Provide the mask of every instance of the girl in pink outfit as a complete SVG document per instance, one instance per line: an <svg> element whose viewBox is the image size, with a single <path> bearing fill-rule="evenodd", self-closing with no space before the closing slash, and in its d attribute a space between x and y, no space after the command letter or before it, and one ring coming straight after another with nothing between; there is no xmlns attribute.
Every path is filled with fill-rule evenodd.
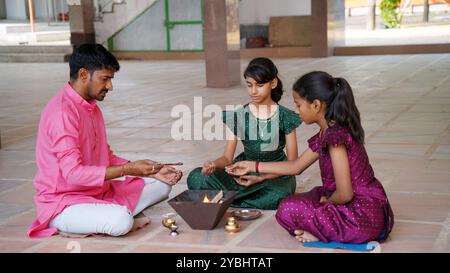
<svg viewBox="0 0 450 273"><path fill-rule="evenodd" d="M36 189L35 201L37 209L37 217L31 226L28 233L29 237L47 237L57 232L86 234L101 233L116 236L126 234L133 226L134 216L148 206L167 198L173 184L177 183L181 177L182 173L171 167L164 166L151 160L143 160L132 162L117 156L111 151L107 141L105 125L101 111L96 102L103 100L108 92L112 90L112 79L120 67L115 57L101 45L87 44L75 50L70 61L70 81L64 87L47 105L41 114L36 147L37 172L34 181ZM121 176L121 180L115 180Z"/></svg>
<svg viewBox="0 0 450 273"><path fill-rule="evenodd" d="M377 240L386 240L393 226L393 214L386 195L382 185L375 176L364 146L364 131L362 127L359 112L355 104L352 89L346 80L342 78L335 78L325 72L315 71L302 76L293 86L293 95L297 110L303 121L308 124L316 124L321 128L318 133L308 140L309 148L297 159L293 161L276 163L240 162L235 164L227 169L229 173L236 175L242 175L249 171L285 175L299 174L318 160L320 167L323 185L315 188L308 192L296 194L285 198L280 204L276 214L276 218L280 225L301 242L305 242L321 240L325 242L332 241L347 243L361 243Z"/></svg>

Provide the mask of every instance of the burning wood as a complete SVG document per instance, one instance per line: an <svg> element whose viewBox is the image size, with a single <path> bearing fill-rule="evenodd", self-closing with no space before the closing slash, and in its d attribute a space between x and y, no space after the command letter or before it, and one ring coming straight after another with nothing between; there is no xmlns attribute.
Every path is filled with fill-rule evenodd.
<svg viewBox="0 0 450 273"><path fill-rule="evenodd" d="M219 203L219 201L221 201L223 197L223 191L219 191L210 201L206 194L205 195L202 202L205 203Z"/></svg>
<svg viewBox="0 0 450 273"><path fill-rule="evenodd" d="M223 191L221 191L223 190L219 191L216 195L211 201L211 203L218 203L223 197Z"/></svg>
<svg viewBox="0 0 450 273"><path fill-rule="evenodd" d="M205 195L202 202L205 203L210 203L211 202L207 196L206 193Z"/></svg>

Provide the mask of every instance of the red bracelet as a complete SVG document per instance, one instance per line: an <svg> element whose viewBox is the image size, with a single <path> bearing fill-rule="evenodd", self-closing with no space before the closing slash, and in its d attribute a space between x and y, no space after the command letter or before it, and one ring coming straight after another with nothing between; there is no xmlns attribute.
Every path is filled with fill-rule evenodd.
<svg viewBox="0 0 450 273"><path fill-rule="evenodd" d="M125 165L127 164L123 165L122 166L120 174L120 177L123 177L125 174Z"/></svg>
<svg viewBox="0 0 450 273"><path fill-rule="evenodd" d="M259 173L259 163L261 162L257 161L256 161L255 165L255 169L256 173Z"/></svg>

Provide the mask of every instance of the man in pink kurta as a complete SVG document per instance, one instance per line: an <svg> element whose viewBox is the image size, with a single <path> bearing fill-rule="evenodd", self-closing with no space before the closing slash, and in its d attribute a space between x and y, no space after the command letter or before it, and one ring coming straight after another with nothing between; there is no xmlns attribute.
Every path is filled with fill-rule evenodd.
<svg viewBox="0 0 450 273"><path fill-rule="evenodd" d="M34 182L37 191L35 197L37 212L37 217L32 224L27 235L31 237L47 237L56 233L59 229L48 225L54 218L70 206L81 204L113 204L125 207L130 211L134 211L143 191L145 180L138 176L147 176L158 173L164 167L150 160L144 160L132 162L117 156L112 152L108 144L102 112L95 102L103 100L107 92L112 90L111 80L119 67L117 60L100 45L85 45L79 50L74 52L71 62L71 81L65 85L47 105L41 114L36 147L36 155L37 171ZM177 182L181 176L180 172L172 169L161 172L160 178L169 185ZM126 174L133 175L121 180L113 180ZM100 56L91 56L96 54Z"/></svg>

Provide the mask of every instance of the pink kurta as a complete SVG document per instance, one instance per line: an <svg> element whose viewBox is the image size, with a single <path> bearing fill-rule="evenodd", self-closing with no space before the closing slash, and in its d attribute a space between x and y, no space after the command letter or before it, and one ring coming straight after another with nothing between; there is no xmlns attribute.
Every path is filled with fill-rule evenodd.
<svg viewBox="0 0 450 273"><path fill-rule="evenodd" d="M144 187L143 179L135 177L127 177L125 181L113 180L105 180L105 174L107 166L122 165L128 161L116 156L111 151L107 141L105 125L101 111L94 100L88 102L79 95L70 85L66 84L63 89L50 101L42 112L39 126L36 149L36 155L37 171L34 182L37 191L34 199L37 207L37 218L30 227L28 233L29 237L48 237L55 233L57 229L48 227L50 221L68 206L83 203L112 203L127 206L130 211L134 210Z"/></svg>

